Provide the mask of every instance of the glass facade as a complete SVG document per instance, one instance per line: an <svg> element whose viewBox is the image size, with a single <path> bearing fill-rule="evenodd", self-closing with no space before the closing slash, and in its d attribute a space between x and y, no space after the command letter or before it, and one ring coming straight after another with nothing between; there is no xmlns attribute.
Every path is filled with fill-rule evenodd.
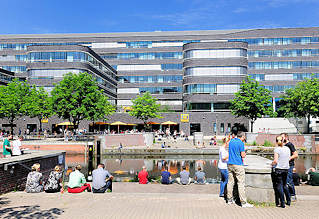
<svg viewBox="0 0 319 219"><path fill-rule="evenodd" d="M181 70L183 67L183 65L181 64L161 64L161 69L164 70Z"/></svg>
<svg viewBox="0 0 319 219"><path fill-rule="evenodd" d="M265 74L248 74L249 77L257 81L264 81L265 79Z"/></svg>
<svg viewBox="0 0 319 219"><path fill-rule="evenodd" d="M121 83L163 83L178 82L182 82L183 78L183 76L181 75L158 75L154 76L118 76L120 84Z"/></svg>
<svg viewBox="0 0 319 219"><path fill-rule="evenodd" d="M142 93L147 92L147 91L151 93L152 94L159 94L176 93L180 93L182 92L182 88L180 87L141 87L143 88L139 88L139 92Z"/></svg>
<svg viewBox="0 0 319 219"><path fill-rule="evenodd" d="M40 45L79 45L92 44L89 42L68 42L66 43L0 43L0 51L3 50L26 50L27 48L27 46Z"/></svg>
<svg viewBox="0 0 319 219"><path fill-rule="evenodd" d="M290 57L309 56L319 56L319 49L294 49L292 50L252 50L248 51L248 56L251 57Z"/></svg>
<svg viewBox="0 0 319 219"><path fill-rule="evenodd" d="M27 56L27 61L32 63L33 62L86 62L90 63L96 68L105 73L114 79L116 79L116 75L112 73L112 71L102 63L92 56L91 55L84 52L30 52Z"/></svg>
<svg viewBox="0 0 319 219"><path fill-rule="evenodd" d="M197 50L190 50L185 52L184 54L184 58L229 58L242 57L246 57L247 55L247 50L241 49L199 49Z"/></svg>
<svg viewBox="0 0 319 219"><path fill-rule="evenodd" d="M105 54L101 55L102 58L107 59L139 59L144 60L163 59L182 59L182 52L162 52L154 53L154 52L152 53L115 53Z"/></svg>
<svg viewBox="0 0 319 219"><path fill-rule="evenodd" d="M216 84L191 84L189 85L185 85L185 90L184 92L189 94L198 93L204 93L213 94L217 92L217 88Z"/></svg>
<svg viewBox="0 0 319 219"><path fill-rule="evenodd" d="M249 68L252 69L284 69L303 68L318 68L319 66L319 61L284 61L282 62L249 62Z"/></svg>
<svg viewBox="0 0 319 219"><path fill-rule="evenodd" d="M246 42L251 45L259 45L263 46L272 45L282 45L297 44L301 44L318 43L319 41L319 37L295 37L293 38L263 38L243 39L232 39L227 41L232 42Z"/></svg>
<svg viewBox="0 0 319 219"><path fill-rule="evenodd" d="M165 44L172 43L182 43L184 44L192 42L199 42L199 40L185 40L183 41L144 41L126 42L117 42L120 44L125 44L126 46L126 48L150 48L154 47L154 44L161 44L161 43L165 45Z"/></svg>
<svg viewBox="0 0 319 219"><path fill-rule="evenodd" d="M26 72L26 66L0 66L0 68L5 69L5 70L17 73L21 73Z"/></svg>
<svg viewBox="0 0 319 219"><path fill-rule="evenodd" d="M264 87L272 92L277 92L281 93L285 92L286 89L294 88L296 86L292 85L275 85L273 86L264 86Z"/></svg>
<svg viewBox="0 0 319 219"><path fill-rule="evenodd" d="M5 81L8 83L12 81L13 77L14 76L11 76L4 74L0 72L0 80Z"/></svg>

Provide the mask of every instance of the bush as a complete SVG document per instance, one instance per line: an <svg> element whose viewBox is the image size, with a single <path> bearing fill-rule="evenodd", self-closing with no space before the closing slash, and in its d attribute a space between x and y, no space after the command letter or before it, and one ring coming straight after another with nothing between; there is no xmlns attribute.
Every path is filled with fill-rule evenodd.
<svg viewBox="0 0 319 219"><path fill-rule="evenodd" d="M266 140L265 139L263 146L268 147L273 147L273 145L270 141Z"/></svg>
<svg viewBox="0 0 319 219"><path fill-rule="evenodd" d="M252 146L257 146L257 143L255 139L252 143Z"/></svg>

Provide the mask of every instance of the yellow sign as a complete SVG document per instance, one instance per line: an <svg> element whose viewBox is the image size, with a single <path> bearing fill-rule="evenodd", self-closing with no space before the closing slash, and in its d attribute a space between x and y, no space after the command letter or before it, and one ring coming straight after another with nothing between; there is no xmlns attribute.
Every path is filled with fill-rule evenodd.
<svg viewBox="0 0 319 219"><path fill-rule="evenodd" d="M181 114L181 122L189 122L189 114Z"/></svg>
<svg viewBox="0 0 319 219"><path fill-rule="evenodd" d="M46 118L47 119L42 119L41 122L44 123L48 123L48 119Z"/></svg>

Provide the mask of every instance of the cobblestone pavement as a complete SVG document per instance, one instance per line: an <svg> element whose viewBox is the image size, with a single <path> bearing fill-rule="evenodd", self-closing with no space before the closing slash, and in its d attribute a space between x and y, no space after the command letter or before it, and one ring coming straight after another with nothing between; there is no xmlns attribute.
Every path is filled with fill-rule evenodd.
<svg viewBox="0 0 319 219"><path fill-rule="evenodd" d="M140 185L133 183L114 183L114 193L98 194L89 193L73 194L66 193L50 194L45 193L35 194L29 194L22 192L13 192L0 196L0 218L7 218L81 218L246 218L308 218L318 218L319 212L319 196L315 195L300 195L300 199L290 207L286 207L285 209L273 207L257 207L245 209L235 205L228 205L216 194L216 187L213 191L213 186L198 186L194 185L190 187L186 186L172 185L167 186L154 184L144 185ZM187 189L193 193L184 193ZM204 193L211 190L210 194ZM162 191L166 189L167 193ZM305 193L300 190L299 193Z"/></svg>

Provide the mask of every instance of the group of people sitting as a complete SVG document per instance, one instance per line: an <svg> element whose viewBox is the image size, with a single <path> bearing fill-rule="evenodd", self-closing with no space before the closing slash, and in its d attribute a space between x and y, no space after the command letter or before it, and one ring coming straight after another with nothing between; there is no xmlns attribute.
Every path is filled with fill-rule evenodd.
<svg viewBox="0 0 319 219"><path fill-rule="evenodd" d="M96 193L104 193L107 191L112 192L112 183L113 177L108 171L104 169L104 164L99 164L97 169L93 170L92 175L92 189L90 184L87 183L84 174L80 172L82 168L81 165L77 165L74 170L69 175L69 180L67 186L67 191L70 193L80 193L86 190L86 191ZM45 191L45 192L49 193L64 192L63 181L63 175L61 166L56 166L53 171L50 172L48 179L44 182L43 176L40 170L40 164L36 163L31 168L31 172L28 174L27 179L25 191L29 193L37 193Z"/></svg>
<svg viewBox="0 0 319 219"><path fill-rule="evenodd" d="M205 184L206 182L205 174L200 166L198 166L198 169L194 176L194 179L191 178L189 172L185 166L182 167L183 170L179 173L179 177L175 178L177 179L172 179L172 175L171 174L168 170L168 166L164 166L164 171L161 172L161 178L160 182L166 185L171 184L175 182L182 185L189 185L190 183L201 184ZM149 182L148 177L149 176L145 166L144 165L138 175L139 183L140 184L146 184Z"/></svg>

